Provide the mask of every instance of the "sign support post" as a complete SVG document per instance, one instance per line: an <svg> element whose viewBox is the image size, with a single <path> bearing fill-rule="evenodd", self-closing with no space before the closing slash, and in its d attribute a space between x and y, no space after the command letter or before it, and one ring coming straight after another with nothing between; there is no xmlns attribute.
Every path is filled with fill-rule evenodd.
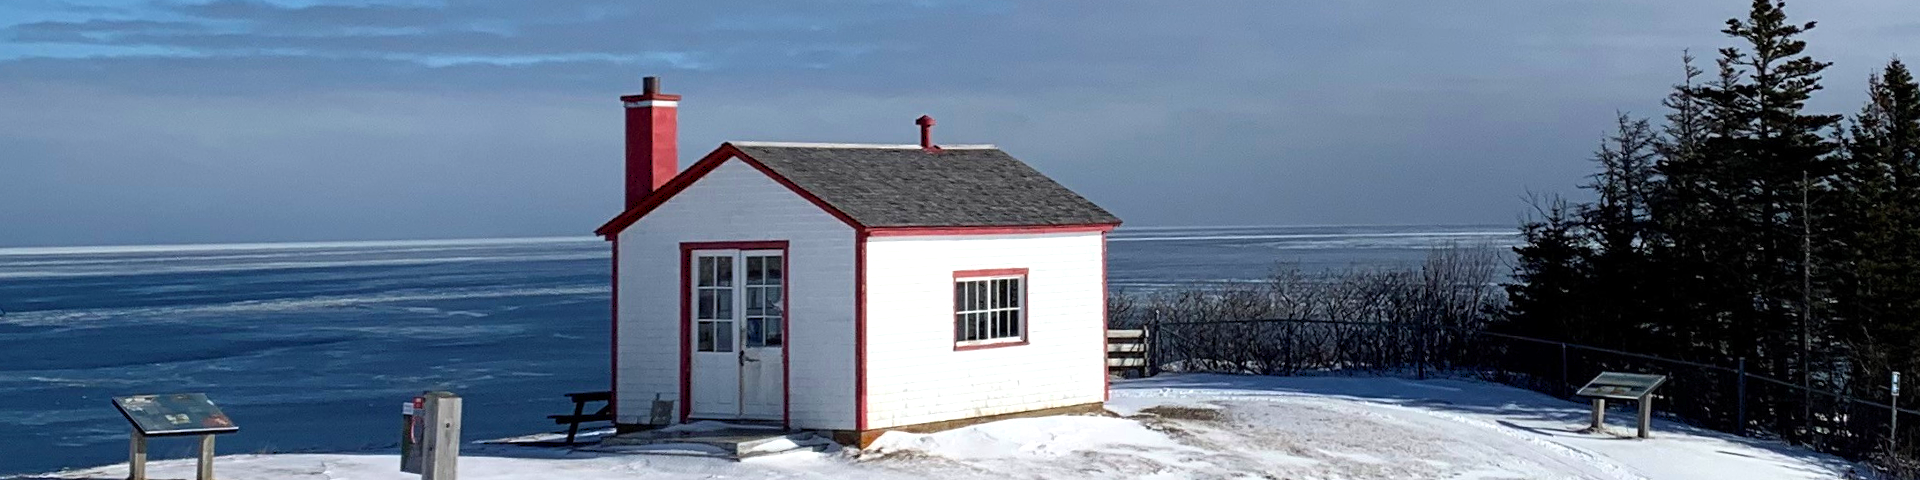
<svg viewBox="0 0 1920 480"><path fill-rule="evenodd" d="M1898 406L1900 391L1900 372L1895 371L1892 375L1890 414L1889 451L1897 451L1898 443L1898 425L1899 411Z"/></svg>
<svg viewBox="0 0 1920 480"><path fill-rule="evenodd" d="M134 428L130 435L130 460L129 465L130 469L129 480L147 480L146 476L147 446L146 437L138 428Z"/></svg>
<svg viewBox="0 0 1920 480"><path fill-rule="evenodd" d="M213 466L215 439L214 435L211 434L201 435L196 475L197 480L214 480L213 473Z"/></svg>
<svg viewBox="0 0 1920 480"><path fill-rule="evenodd" d="M1655 396L1650 393L1641 398L1638 403L1638 430L1637 434L1638 438L1644 439L1651 438L1651 426L1652 406Z"/></svg>
<svg viewBox="0 0 1920 480"><path fill-rule="evenodd" d="M1604 422L1605 418L1606 398L1594 398L1592 401L1591 424L1591 430L1597 433L1606 431Z"/></svg>

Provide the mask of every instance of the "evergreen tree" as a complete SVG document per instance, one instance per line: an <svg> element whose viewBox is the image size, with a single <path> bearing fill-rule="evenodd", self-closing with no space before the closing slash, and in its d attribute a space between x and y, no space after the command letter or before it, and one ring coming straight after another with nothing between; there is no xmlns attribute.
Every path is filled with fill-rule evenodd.
<svg viewBox="0 0 1920 480"><path fill-rule="evenodd" d="M1878 399L1879 378L1889 371L1914 371L1920 362L1906 353L1920 347L1920 252L1915 251L1920 242L1920 87L1902 62L1895 60L1870 80L1868 105L1855 117L1834 182L1835 199L1825 226L1834 238L1827 253L1837 264L1834 283L1836 337L1849 350L1849 378L1862 378L1855 394Z"/></svg>
<svg viewBox="0 0 1920 480"><path fill-rule="evenodd" d="M1696 89L1692 94L1706 101L1706 115L1717 127L1708 136L1702 157L1718 179L1710 188L1709 201L1719 201L1723 220L1706 222L1709 255L1731 267L1719 280L1736 287L1716 305L1726 321L1728 353L1760 360L1761 370L1779 377L1806 379L1810 374L1809 333L1818 329L1809 313L1813 307L1811 283L1804 280L1812 268L1808 246L1811 220L1807 206L1831 168L1826 159L1835 146L1825 135L1840 117L1805 113L1805 103L1820 86L1820 73L1829 65L1805 55L1806 42L1796 38L1815 24L1788 24L1783 3L1755 0L1748 18L1729 20L1723 33L1744 41L1746 49L1721 49L1721 80Z"/></svg>
<svg viewBox="0 0 1920 480"><path fill-rule="evenodd" d="M1585 259L1591 256L1591 251L1583 240L1577 215L1567 202L1558 198L1543 200L1534 198L1536 216L1522 224L1523 244L1513 249L1517 259L1512 282L1504 286L1509 296L1507 321L1495 328L1515 334L1543 338L1579 341L1589 337L1588 329L1596 326L1584 318L1587 304L1587 275Z"/></svg>

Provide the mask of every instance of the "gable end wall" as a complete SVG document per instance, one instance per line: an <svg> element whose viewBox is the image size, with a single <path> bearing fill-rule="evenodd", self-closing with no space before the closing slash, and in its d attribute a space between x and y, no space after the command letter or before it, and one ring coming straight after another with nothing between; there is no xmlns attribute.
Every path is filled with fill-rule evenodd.
<svg viewBox="0 0 1920 480"><path fill-rule="evenodd" d="M847 430L854 428L854 228L739 159L728 160L618 234L617 337L615 348L619 423L645 424L654 397L675 401L676 421L680 407L681 331L681 243L788 240L789 320L788 342L790 423L794 428Z"/></svg>

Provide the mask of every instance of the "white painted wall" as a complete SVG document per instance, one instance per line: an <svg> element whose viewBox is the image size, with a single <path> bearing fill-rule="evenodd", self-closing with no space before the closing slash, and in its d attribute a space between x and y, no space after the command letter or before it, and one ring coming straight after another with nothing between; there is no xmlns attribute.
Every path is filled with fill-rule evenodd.
<svg viewBox="0 0 1920 480"><path fill-rule="evenodd" d="M1099 402L1105 397L1103 290L1103 235L1097 232L1083 233L977 236L872 237L866 246L867 296L868 428L881 428ZM954 351L953 274L957 270L1028 268L1028 345Z"/></svg>
<svg viewBox="0 0 1920 480"><path fill-rule="evenodd" d="M679 402L681 312L680 243L689 242L785 240L789 242L789 297L790 421L795 428L849 430L854 428L854 229L740 160L730 159L618 235L619 260L617 366L617 410L620 423L644 423L655 395Z"/></svg>

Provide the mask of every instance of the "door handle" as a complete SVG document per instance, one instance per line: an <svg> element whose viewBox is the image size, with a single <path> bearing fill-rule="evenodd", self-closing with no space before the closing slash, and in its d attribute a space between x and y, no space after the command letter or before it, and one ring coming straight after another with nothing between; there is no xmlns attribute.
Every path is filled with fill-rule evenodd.
<svg viewBox="0 0 1920 480"><path fill-rule="evenodd" d="M759 362L759 359L750 358L747 356L747 352L743 349L738 352L739 364L743 366L747 363L752 362Z"/></svg>

